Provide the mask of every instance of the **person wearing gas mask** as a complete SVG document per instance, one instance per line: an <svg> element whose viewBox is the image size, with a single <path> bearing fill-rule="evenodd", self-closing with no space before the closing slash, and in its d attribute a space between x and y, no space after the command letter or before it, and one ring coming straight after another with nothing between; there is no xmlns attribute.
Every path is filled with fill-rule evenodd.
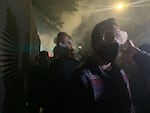
<svg viewBox="0 0 150 113"><path fill-rule="evenodd" d="M71 113L134 113L135 111L132 101L132 97L129 84L128 79L124 70L120 68L115 64L115 60L118 54L119 50L119 46L124 43L126 42L121 40L122 35L127 35L126 31L121 31L116 20L112 18L111 18L101 22L96 25L92 32L91 40L91 44L93 49L93 55L89 56L89 57L86 62L81 65L73 72L72 77L70 81L69 96L68 94L70 106L68 107L72 110L67 112Z"/></svg>
<svg viewBox="0 0 150 113"><path fill-rule="evenodd" d="M54 42L56 45L54 48L54 57L56 58L57 56L57 58L69 56L70 57L74 57L74 50L72 46L72 38L65 32L59 32L57 35L57 36L54 41Z"/></svg>
<svg viewBox="0 0 150 113"><path fill-rule="evenodd" d="M61 71L58 71L64 74L62 76L64 80L68 80L70 75L74 68L78 63L78 62L79 61L75 60L74 55L74 51L72 42L72 38L65 32L59 32L57 35L57 36L54 41L56 45L55 48L54 57L55 59L51 61L50 66L51 70L52 69L56 66L54 66L56 63L57 67L56 65L57 68L55 69L61 69Z"/></svg>
<svg viewBox="0 0 150 113"><path fill-rule="evenodd" d="M74 51L72 43L72 40L70 36L65 32L60 32L57 35L56 39L55 37L55 44L56 44L54 52L54 60L53 58L50 62L50 74L52 78L51 81L52 79L51 83L53 83L52 86L53 93L52 100L50 100L52 103L52 108L55 113L61 111L63 111L65 105L65 98L67 98L66 94L67 92L68 82L70 78L71 74L74 69L78 64L78 61L74 59ZM53 103L52 101L53 99Z"/></svg>

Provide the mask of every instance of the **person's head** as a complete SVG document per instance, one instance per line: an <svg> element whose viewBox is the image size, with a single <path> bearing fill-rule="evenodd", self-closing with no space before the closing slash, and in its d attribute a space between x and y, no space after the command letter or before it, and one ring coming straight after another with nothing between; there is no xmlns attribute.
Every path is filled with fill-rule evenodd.
<svg viewBox="0 0 150 113"><path fill-rule="evenodd" d="M119 26L117 22L114 18L110 18L101 22L96 25L92 32L91 43L95 54L97 55L103 60L107 63L114 62L118 54L119 47L119 43L121 44L118 39L122 38L121 37L121 34L124 33L124 32L119 29Z"/></svg>
<svg viewBox="0 0 150 113"><path fill-rule="evenodd" d="M35 65L48 66L49 64L49 56L47 51L43 50L42 52L41 50L38 56L35 56L35 63L34 61Z"/></svg>
<svg viewBox="0 0 150 113"><path fill-rule="evenodd" d="M72 46L72 38L69 36L71 35L69 35L65 32L59 32L57 35L57 36L54 41L56 45L55 50L56 48L55 55L57 53L58 56L70 56L68 55L72 56L73 55L73 51L71 50L74 50Z"/></svg>
<svg viewBox="0 0 150 113"><path fill-rule="evenodd" d="M44 50L42 51L40 51L39 56L42 57L48 58L49 56L48 52Z"/></svg>
<svg viewBox="0 0 150 113"><path fill-rule="evenodd" d="M57 36L54 41L57 47L58 46L67 47L71 49L72 47L72 40L70 36L65 32L59 32L57 35Z"/></svg>

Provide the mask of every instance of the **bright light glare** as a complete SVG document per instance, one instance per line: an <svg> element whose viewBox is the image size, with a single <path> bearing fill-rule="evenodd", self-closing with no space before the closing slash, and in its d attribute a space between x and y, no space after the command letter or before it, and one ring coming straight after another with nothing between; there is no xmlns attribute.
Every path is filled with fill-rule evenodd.
<svg viewBox="0 0 150 113"><path fill-rule="evenodd" d="M121 9L124 7L123 4L118 4L116 8Z"/></svg>
<svg viewBox="0 0 150 113"><path fill-rule="evenodd" d="M115 9L118 10L122 10L127 7L127 5L123 3L119 3L115 5Z"/></svg>
<svg viewBox="0 0 150 113"><path fill-rule="evenodd" d="M82 46L78 46L79 49L82 49Z"/></svg>

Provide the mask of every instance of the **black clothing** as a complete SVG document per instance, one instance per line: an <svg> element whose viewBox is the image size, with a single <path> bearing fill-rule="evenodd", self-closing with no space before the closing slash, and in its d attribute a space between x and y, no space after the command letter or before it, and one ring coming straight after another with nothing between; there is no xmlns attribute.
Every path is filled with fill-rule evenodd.
<svg viewBox="0 0 150 113"><path fill-rule="evenodd" d="M112 70L110 71L105 71L106 75L106 76L103 75L101 70L99 70L97 62L92 58L90 57L88 60L75 70L73 74L72 78L70 82L70 93L68 94L70 99L69 100L70 104L70 108L72 108L72 111L68 111L71 113L131 113L131 99L128 90L127 85L123 79L123 78L120 72L120 68L118 67L114 64L112 64ZM93 78L90 79L88 78L89 74L93 74L91 76L95 77L95 75L98 75L102 81L103 88L100 98L97 100L94 99L94 92L93 83ZM83 77L84 76L82 72L86 70L88 70L86 74L88 79L87 80L88 86L87 88L83 82L82 76ZM96 82L94 82L94 86L96 89L97 85Z"/></svg>

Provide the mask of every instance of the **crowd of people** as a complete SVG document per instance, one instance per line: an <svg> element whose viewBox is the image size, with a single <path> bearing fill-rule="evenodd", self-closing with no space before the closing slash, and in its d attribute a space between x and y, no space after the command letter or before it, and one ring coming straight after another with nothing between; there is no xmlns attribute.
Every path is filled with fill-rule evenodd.
<svg viewBox="0 0 150 113"><path fill-rule="evenodd" d="M117 20L113 18L110 18L102 21L95 26L92 32L91 41L92 48L93 52L89 54L88 58L83 62L77 61L75 58L72 40L71 36L65 32L59 32L56 37L54 41L56 45L54 48L54 56L50 59L47 51L41 51L39 56L35 57L35 64L31 68L29 72L28 81L28 89L29 112L32 113L39 113L42 107L43 113L58 113L62 112L69 113L150 113L149 103L150 105L150 91L146 85L143 88L144 92L140 94L134 92L138 87L132 83L131 84L132 80L128 79L132 75L128 76L125 69L121 68L117 60L121 52L121 58L124 59L125 63L132 65L132 64L137 65L138 69L143 72L143 76L148 80L150 73L149 65L150 67L150 49L149 45L145 45L140 48L136 47L132 41L127 38L127 32L120 30ZM122 45L127 45L123 50L121 49ZM139 100L143 100L142 102Z"/></svg>

